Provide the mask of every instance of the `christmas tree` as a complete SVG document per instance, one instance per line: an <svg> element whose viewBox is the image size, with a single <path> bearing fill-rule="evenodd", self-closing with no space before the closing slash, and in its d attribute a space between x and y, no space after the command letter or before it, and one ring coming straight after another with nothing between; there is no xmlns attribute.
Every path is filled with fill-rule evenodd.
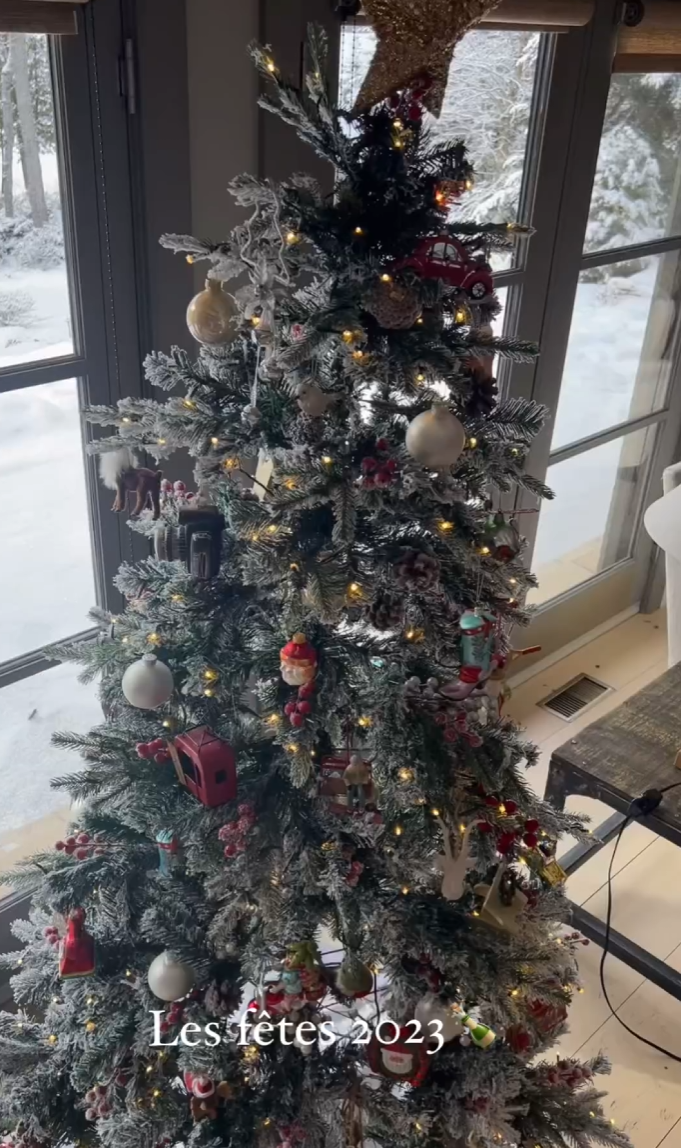
<svg viewBox="0 0 681 1148"><path fill-rule="evenodd" d="M555 848L560 833L584 834L582 821L543 804L523 776L538 754L503 712L511 628L526 621L522 594L535 582L524 567L514 492L550 493L523 468L528 446L542 424L543 410L527 400L499 398L492 371L495 356L532 357L533 345L492 335L498 307L488 258L524 239L519 225L457 222L457 205L474 177L462 142L432 143L424 116L425 86L413 86L355 116L333 107L324 78L324 41L312 35L305 91L286 81L268 50L253 51L272 87L262 103L298 131L335 169L333 195L299 175L278 186L244 175L231 188L248 217L223 243L167 236L164 244L210 266L207 287L191 302L187 322L201 345L197 360L180 350L148 357L147 378L168 395L162 402L133 398L87 414L115 431L95 443L115 504L152 543L154 557L121 567L116 583L128 603L120 617L97 611L101 639L53 651L85 665L84 680L100 676L105 721L85 736L56 734L56 743L83 756L85 767L53 783L79 803L72 836L21 867L14 884L34 890L30 919L15 926L23 949L7 956L19 1013L0 1015L0 1106L7 1147L70 1144L155 1148L177 1144L266 1148L518 1144L542 1147L628 1143L603 1115L593 1078L608 1062L543 1057L561 1031L576 983L575 951ZM138 463L143 453L162 460L180 447L195 456L196 492Z"/></svg>

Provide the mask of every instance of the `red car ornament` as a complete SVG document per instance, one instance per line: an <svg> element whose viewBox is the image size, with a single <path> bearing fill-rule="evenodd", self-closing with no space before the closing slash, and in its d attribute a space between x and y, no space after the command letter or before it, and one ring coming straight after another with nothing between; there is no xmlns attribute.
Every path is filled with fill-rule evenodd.
<svg viewBox="0 0 681 1148"><path fill-rule="evenodd" d="M413 270L425 278L440 278L450 286L466 291L472 299L479 300L492 293L494 289L493 278L488 265L481 259L472 259L465 247L460 241L448 236L439 236L422 239L412 254L395 262L392 269L396 271Z"/></svg>

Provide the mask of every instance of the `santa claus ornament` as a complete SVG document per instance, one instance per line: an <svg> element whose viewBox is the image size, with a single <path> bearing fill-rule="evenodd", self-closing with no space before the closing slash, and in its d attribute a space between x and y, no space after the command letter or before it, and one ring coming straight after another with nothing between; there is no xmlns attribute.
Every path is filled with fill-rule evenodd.
<svg viewBox="0 0 681 1148"><path fill-rule="evenodd" d="M370 1066L373 1072L397 1082L407 1083L417 1088L424 1080L430 1065L426 1040L423 1039L417 1043L412 1043L414 1036L413 1025L401 1028L390 1021L384 1021L373 1034L369 1043L367 1053Z"/></svg>
<svg viewBox="0 0 681 1148"><path fill-rule="evenodd" d="M208 1076L187 1071L183 1075L183 1081L187 1090L191 1097L190 1105L193 1118L197 1122L207 1118L213 1120L217 1118L220 1102L233 1099L234 1095L234 1088L226 1081L222 1081L217 1084Z"/></svg>
<svg viewBox="0 0 681 1148"><path fill-rule="evenodd" d="M85 911L81 908L76 908L69 916L67 926L67 932L61 943L59 963L59 974L62 979L69 979L93 975L96 967L94 938L85 930Z"/></svg>
<svg viewBox="0 0 681 1148"><path fill-rule="evenodd" d="M297 686L306 685L312 681L316 672L318 657L316 651L310 644L303 633L297 631L280 651L282 677L288 685Z"/></svg>

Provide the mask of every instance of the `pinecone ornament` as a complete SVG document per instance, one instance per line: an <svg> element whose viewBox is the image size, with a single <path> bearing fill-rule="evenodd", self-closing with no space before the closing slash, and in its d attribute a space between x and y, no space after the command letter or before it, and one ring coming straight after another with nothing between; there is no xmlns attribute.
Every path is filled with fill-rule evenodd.
<svg viewBox="0 0 681 1148"><path fill-rule="evenodd" d="M368 620L376 629L385 630L396 628L402 624L404 605L402 599L387 592L379 592L367 609Z"/></svg>
<svg viewBox="0 0 681 1148"><path fill-rule="evenodd" d="M418 550L409 549L404 551L402 557L395 567L395 579L398 586L405 590L425 590L432 586L439 579L440 564L437 558Z"/></svg>
<svg viewBox="0 0 681 1148"><path fill-rule="evenodd" d="M420 316L422 308L418 298L413 290L400 283L389 280L388 282L380 281L364 299L364 306L384 329L406 329L412 327Z"/></svg>

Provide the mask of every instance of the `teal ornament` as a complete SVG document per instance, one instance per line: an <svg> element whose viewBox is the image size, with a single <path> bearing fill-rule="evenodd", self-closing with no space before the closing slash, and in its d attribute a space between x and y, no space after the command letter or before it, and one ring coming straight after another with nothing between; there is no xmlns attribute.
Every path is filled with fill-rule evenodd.
<svg viewBox="0 0 681 1148"><path fill-rule="evenodd" d="M296 969L282 971L281 982L287 995L292 996L297 996L302 994L302 983L299 971Z"/></svg>
<svg viewBox="0 0 681 1148"><path fill-rule="evenodd" d="M179 868L181 848L179 841L172 830L161 830L156 835L156 840L159 856L159 873L166 878L170 876Z"/></svg>
<svg viewBox="0 0 681 1148"><path fill-rule="evenodd" d="M459 623L461 638L462 667L461 678L466 681L476 681L480 678L488 675L492 667L492 658L495 651L495 617L487 611L466 610L461 616Z"/></svg>

